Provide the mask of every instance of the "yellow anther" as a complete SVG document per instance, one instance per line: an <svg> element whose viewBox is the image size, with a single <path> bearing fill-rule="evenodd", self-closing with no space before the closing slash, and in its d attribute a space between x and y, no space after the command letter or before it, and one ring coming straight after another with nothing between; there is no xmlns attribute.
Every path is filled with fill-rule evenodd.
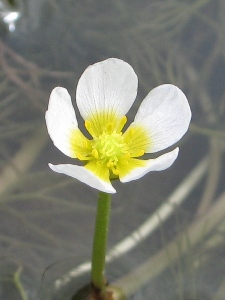
<svg viewBox="0 0 225 300"><path fill-rule="evenodd" d="M76 153L76 158L83 161L91 160L93 157L84 153L84 155L83 155L80 153Z"/></svg>
<svg viewBox="0 0 225 300"><path fill-rule="evenodd" d="M94 136L94 131L92 125L90 121L86 120L85 123L85 127L90 134L90 135Z"/></svg>
<svg viewBox="0 0 225 300"><path fill-rule="evenodd" d="M112 169L113 174L115 175L119 175L119 171L116 169Z"/></svg>
<svg viewBox="0 0 225 300"><path fill-rule="evenodd" d="M112 168L114 164L112 163L114 162L110 161L107 163L107 167L110 168Z"/></svg>
<svg viewBox="0 0 225 300"><path fill-rule="evenodd" d="M127 122L127 118L128 117L124 116L120 119L119 125L118 123L117 131L118 133L121 132L121 131L126 123Z"/></svg>
<svg viewBox="0 0 225 300"><path fill-rule="evenodd" d="M139 157L144 155L145 153L146 152L142 149L140 150L136 150L138 151L131 152L131 157Z"/></svg>
<svg viewBox="0 0 225 300"><path fill-rule="evenodd" d="M95 156L93 157L97 159L99 156L99 154L97 150L95 149L93 149L92 151L92 155Z"/></svg>
<svg viewBox="0 0 225 300"><path fill-rule="evenodd" d="M76 154L76 155L79 160L85 160L84 156L83 156L79 153Z"/></svg>
<svg viewBox="0 0 225 300"><path fill-rule="evenodd" d="M145 152L144 150L139 150L141 151L137 152L136 157L143 156Z"/></svg>

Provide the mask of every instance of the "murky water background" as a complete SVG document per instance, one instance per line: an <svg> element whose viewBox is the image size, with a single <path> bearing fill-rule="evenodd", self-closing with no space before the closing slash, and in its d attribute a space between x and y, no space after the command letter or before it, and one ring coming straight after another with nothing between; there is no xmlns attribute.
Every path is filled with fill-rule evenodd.
<svg viewBox="0 0 225 300"><path fill-rule="evenodd" d="M110 57L123 59L132 65L139 78L139 90L137 99L127 118L131 121L144 96L154 87L163 83L172 83L177 85L186 93L193 112L192 124L188 134L179 142L180 152L178 160L171 168L163 172L149 174L140 180L125 184L115 183L118 192L114 197L109 240L109 250L134 231L156 211L187 178L194 178L192 185L186 180L181 190L187 190L180 205L173 205L173 214L165 221L158 217L158 225L139 245L118 260L114 277L130 288L142 276L145 280L131 292L130 299L193 300L223 300L225 292L225 243L224 239L225 227L224 163L225 113L225 2L221 0L193 0L189 1L163 0L141 1L129 0L98 1L88 0L79 1L67 0L20 0L0 1L0 146L0 299L40 299L40 290L43 290L42 276L48 272L48 278L57 274L48 266L82 257L90 258L97 192L73 179L51 172L46 163L72 162L56 149L47 135L44 118L50 92L56 86L66 87L71 95L75 95L76 84L81 74L88 65ZM148 267L129 277L122 277L143 265ZM197 167L198 177L188 176ZM17 13L6 19L12 11ZM82 124L80 116L77 120Z"/></svg>

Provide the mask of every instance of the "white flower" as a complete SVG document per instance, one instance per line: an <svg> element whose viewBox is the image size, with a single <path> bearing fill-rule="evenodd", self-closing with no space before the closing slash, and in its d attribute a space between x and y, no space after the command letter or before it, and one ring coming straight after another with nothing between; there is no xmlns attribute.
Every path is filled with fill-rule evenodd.
<svg viewBox="0 0 225 300"><path fill-rule="evenodd" d="M76 102L81 115L85 121L85 126L91 138L87 137L80 131L70 96L65 88L57 87L52 91L46 116L47 128L50 136L56 147L68 156L84 162L84 166L70 165L72 164L49 165L52 170L75 178L103 192L112 193L116 192L111 183L111 179L119 178L121 182L128 182L139 178L151 171L158 171L163 170L171 166L177 157L178 153L178 148L155 159L144 160L138 158L146 153L153 153L164 149L176 143L187 131L191 117L191 111L185 95L178 87L170 84L161 85L152 90L143 101L138 110L135 119L123 133L122 130L127 120L126 114L132 105L136 97L138 79L132 67L127 63L119 59L111 58L90 66L83 73L78 83L76 95Z"/></svg>

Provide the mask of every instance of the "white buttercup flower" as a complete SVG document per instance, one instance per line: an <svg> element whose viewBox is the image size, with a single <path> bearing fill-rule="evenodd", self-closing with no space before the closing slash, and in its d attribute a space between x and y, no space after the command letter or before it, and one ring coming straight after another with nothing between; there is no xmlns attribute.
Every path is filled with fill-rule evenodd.
<svg viewBox="0 0 225 300"><path fill-rule="evenodd" d="M78 83L76 95L76 102L81 115L85 121L85 126L91 138L87 137L80 131L70 96L65 88L59 87L54 88L50 96L49 105L46 114L46 121L49 134L56 147L69 157L75 158L83 162L84 166L71 165L71 164L49 165L53 171L71 176L92 187L104 192L111 193L116 192L111 183L111 179L118 179L122 182L128 182L139 178L151 171L158 171L163 170L171 166L177 157L179 148L175 149L154 159L138 159L146 153L153 153L164 149L179 141L188 129L191 117L191 111L186 96L178 87L170 84L161 85L153 89L141 103L134 120L123 133L122 129L127 121L126 114L132 105L136 97L138 80L133 68L127 63L119 59L111 58L90 66L83 73Z"/></svg>

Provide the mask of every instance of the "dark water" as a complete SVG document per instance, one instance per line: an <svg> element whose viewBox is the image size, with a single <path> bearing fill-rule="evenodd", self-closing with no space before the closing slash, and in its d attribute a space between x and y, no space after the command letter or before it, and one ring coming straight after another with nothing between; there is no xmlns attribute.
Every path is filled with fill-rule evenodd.
<svg viewBox="0 0 225 300"><path fill-rule="evenodd" d="M113 197L113 202L109 242L109 250L143 224L170 196L183 180L194 177L194 183L184 182L187 194L166 220L161 220L152 232L136 247L124 255L115 265L111 279L110 266L107 271L111 281L122 279L128 291L142 276L146 279L131 291L130 299L193 300L224 300L225 245L224 241L225 225L224 193L225 83L225 2L221 0L202 0L180 1L172 0L152 1L118 0L114 1L31 0L0 1L1 20L0 69L0 269L0 299L41 299L40 293L46 286L46 281L42 282L42 275L52 281L66 270L58 268L56 273L49 267L70 258L90 257L97 196L97 192L75 180L51 172L46 164L72 162L55 148L47 134L44 118L51 90L56 86L65 86L74 98L77 82L81 74L88 65L110 57L123 59L132 65L139 78L139 89L136 101L128 115L128 121L132 120L144 96L154 87L163 83L172 83L180 87L186 94L193 113L192 124L188 133L179 143L180 153L176 163L167 171L151 173L139 180L126 184L115 183L117 193ZM16 19L10 23L3 18L11 12L18 12ZM143 265L148 267L128 278L122 277ZM189 174L195 167L199 173L196 178ZM77 112L79 123L83 126L82 120ZM205 158L201 168L199 164Z"/></svg>

